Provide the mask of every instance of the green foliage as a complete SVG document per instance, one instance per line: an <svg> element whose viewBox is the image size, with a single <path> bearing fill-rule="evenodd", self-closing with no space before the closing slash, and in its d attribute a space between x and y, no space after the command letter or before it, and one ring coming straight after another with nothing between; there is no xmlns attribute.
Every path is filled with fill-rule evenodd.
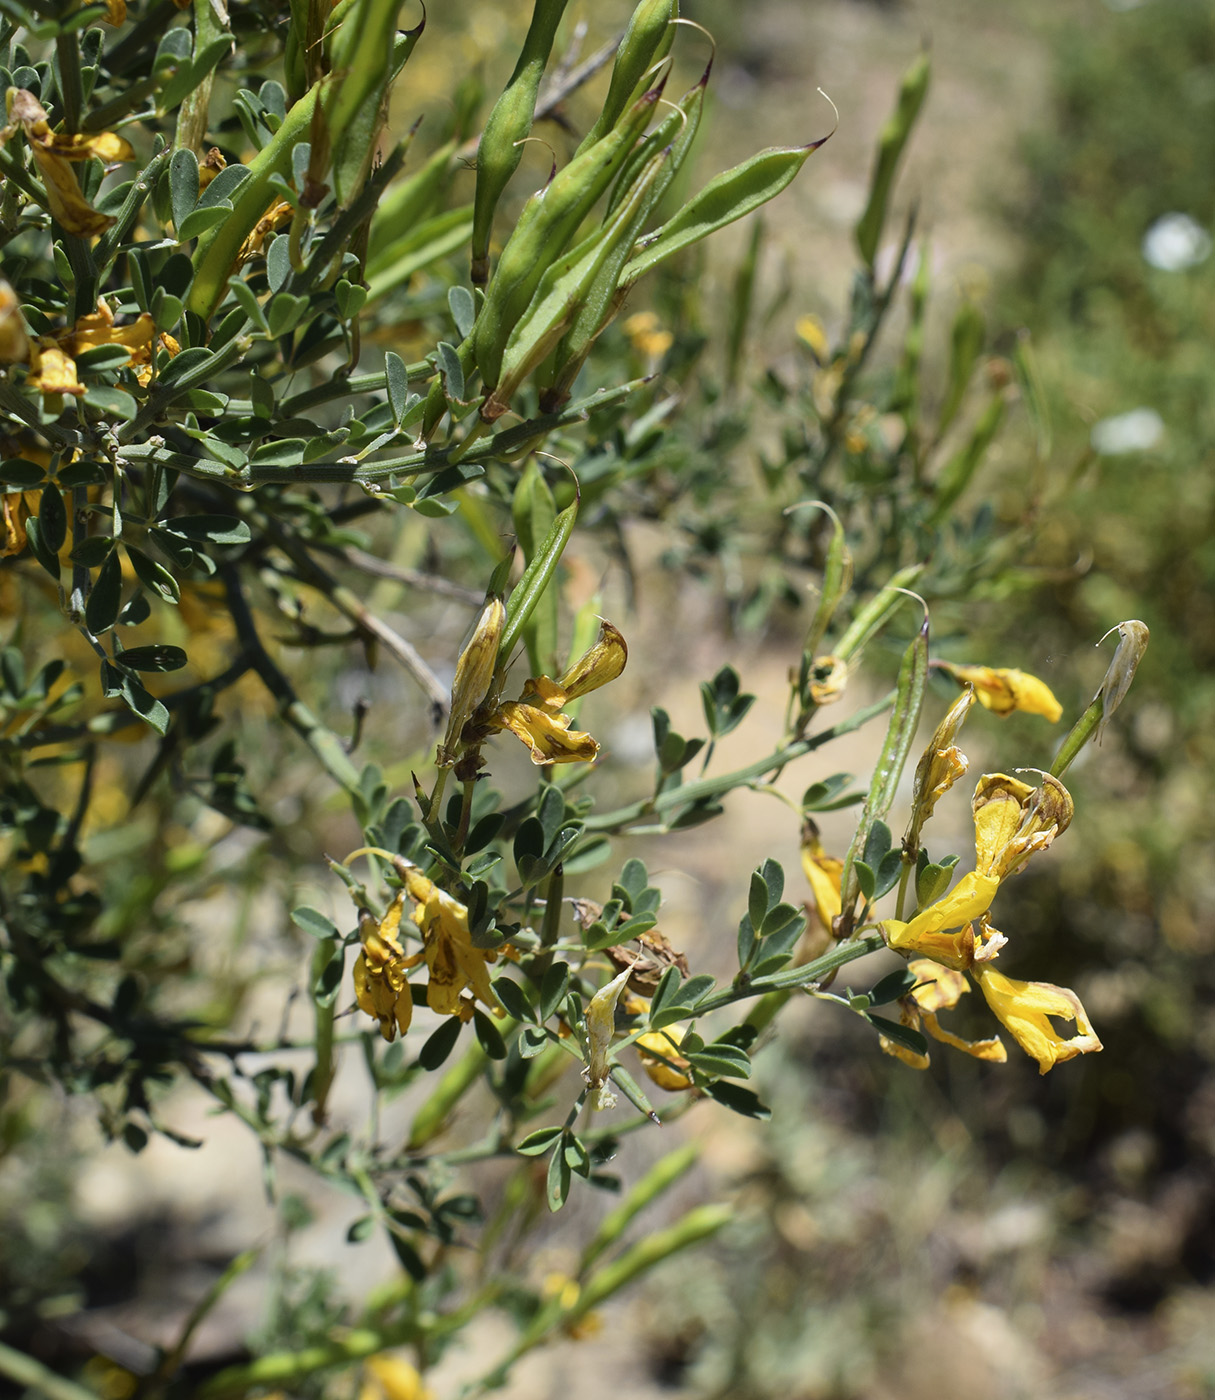
<svg viewBox="0 0 1215 1400"><path fill-rule="evenodd" d="M391 0L253 7L152 8L131 17L44 0L32 24L0 5L0 63L11 86L0 205L5 628L0 697L0 953L14 1067L92 1103L107 1134L136 1152L172 1128L173 1088L190 1082L255 1136L271 1194L286 1158L360 1202L348 1243L382 1232L402 1267L394 1292L364 1305L289 1267L252 1359L210 1377L205 1396L298 1385L320 1395L330 1374L406 1344L428 1365L483 1306L501 1300L519 1321L519 1338L479 1382L497 1386L518 1358L656 1265L721 1230L731 1208L701 1204L632 1241L623 1228L687 1169L679 1152L633 1185L587 1247L572 1295L541 1296L488 1248L479 1280L451 1261L457 1246L499 1238L512 1208L560 1210L575 1192L620 1190L611 1162L622 1134L677 1116L705 1096L745 1118L770 1116L750 1081L760 1032L795 991L842 1003L898 1051L924 1055L909 973L843 999L824 990L841 968L887 942L873 905L897 885L897 924L948 901L953 862L894 845L888 823L928 691L930 630L900 614L910 584L946 597L998 576L1017 539L967 498L1011 402L1011 371L982 357L986 328L975 306L957 311L940 406L920 391L928 258L904 292L914 221L904 223L889 267L877 255L897 168L927 87L927 58L916 59L879 152L847 321L834 338L803 321L795 360L746 353L763 233L757 225L735 279L723 375L706 348L723 337L695 293L702 240L780 195L823 141L771 148L683 193L712 65L671 114L658 108L675 5L641 0L581 145L566 140L546 186L514 208L508 188L524 136L557 104L542 86L565 4L538 0L512 76L483 119L472 207L460 175L481 121L476 84L464 85L425 151L389 132L388 111L432 38ZM699 687L708 737L684 736L653 706L653 782L625 801L591 768L600 745L573 725L582 699L619 678L628 646L593 598L578 610L564 668L566 562L575 536L612 553L641 517L680 527L670 561L697 575L738 577L734 616L751 626L794 606L808 575L822 585L791 662L785 722L749 763L723 771L715 745L754 717L754 697L729 663ZM887 729L843 867L838 920L818 945L780 864L770 857L751 875L732 968L696 973L658 931L662 894L636 855L595 886L585 878L627 836L652 842L715 817L738 788L768 791L788 766L877 718ZM265 965L251 928L254 895L268 899L280 944L298 967L308 1031L236 1033ZM823 713L889 631L903 658L890 693L825 726ZM219 888L245 965L225 981L208 971L188 908ZM343 708L342 682L385 654L410 686L388 706ZM333 1101L339 1066L361 1066L376 1107L368 1129L350 1127ZM497 1218L462 1183L461 1168L493 1160L513 1171ZM812 782L795 819L859 801L839 773ZM666 343L617 313L649 276ZM148 1373L149 1396L179 1386L190 1326ZM381 1132L378 1107L411 1089L416 1106L405 1135ZM477 614L465 645L438 618L441 599ZM328 914L294 889L305 863L334 898ZM499 757L511 734L527 746L529 781ZM904 295L908 316L900 345L878 345ZM1078 724L1069 758L1093 730L1100 709ZM534 674L510 673L521 645ZM901 1021L869 1013L898 999Z"/></svg>

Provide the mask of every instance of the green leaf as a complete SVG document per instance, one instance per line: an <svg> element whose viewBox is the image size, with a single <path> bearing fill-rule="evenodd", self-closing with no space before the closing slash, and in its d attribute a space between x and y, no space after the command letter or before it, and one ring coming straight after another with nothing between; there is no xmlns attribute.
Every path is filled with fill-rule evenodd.
<svg viewBox="0 0 1215 1400"><path fill-rule="evenodd" d="M38 519L44 547L57 555L66 542L68 526L67 510L58 487L53 483L48 482L42 490Z"/></svg>
<svg viewBox="0 0 1215 1400"><path fill-rule="evenodd" d="M338 939L339 931L329 918L319 911L309 906L299 906L291 912L291 920L297 927L319 940Z"/></svg>
<svg viewBox="0 0 1215 1400"><path fill-rule="evenodd" d="M132 396L117 388L98 385L90 385L86 389L83 399L84 404L99 411L105 417L123 422L131 420L137 412L137 404Z"/></svg>
<svg viewBox="0 0 1215 1400"><path fill-rule="evenodd" d="M771 1110L750 1090L727 1080L718 1080L706 1087L706 1092L713 1098L735 1113L762 1121L771 1118Z"/></svg>
<svg viewBox="0 0 1215 1400"><path fill-rule="evenodd" d="M515 1151L521 1155L530 1156L543 1155L562 1135L563 1130L559 1125L535 1130L515 1144Z"/></svg>
<svg viewBox="0 0 1215 1400"><path fill-rule="evenodd" d="M96 637L112 627L117 619L121 604L122 586L121 567L117 551L112 550L97 575L85 606L85 621L89 631Z"/></svg>
<svg viewBox="0 0 1215 1400"><path fill-rule="evenodd" d="M448 1016L428 1038L419 1051L418 1062L424 1070L431 1071L438 1069L447 1059L457 1043L463 1024L458 1016Z"/></svg>
<svg viewBox="0 0 1215 1400"><path fill-rule="evenodd" d="M0 465L0 484L23 489L35 488L41 485L46 475L45 468L31 461L15 457L6 459Z"/></svg>
<svg viewBox="0 0 1215 1400"><path fill-rule="evenodd" d="M870 1005L882 1005L909 994L917 983L916 976L904 967L884 976L868 993Z"/></svg>
<svg viewBox="0 0 1215 1400"><path fill-rule="evenodd" d="M199 170L197 158L192 150L186 147L175 150L170 163L169 174L173 222L180 239L182 225L197 204L199 196Z"/></svg>
<svg viewBox="0 0 1215 1400"><path fill-rule="evenodd" d="M133 568L141 583L168 603L176 604L180 596L180 589L174 576L165 568L134 547L124 543L124 547Z"/></svg>
<svg viewBox="0 0 1215 1400"><path fill-rule="evenodd" d="M883 1017L870 1014L866 1017L877 1030L889 1040L919 1055L925 1055L929 1052L926 1038L919 1032Z"/></svg>
<svg viewBox="0 0 1215 1400"><path fill-rule="evenodd" d="M547 1203L550 1212L556 1213L563 1207L567 1199L571 1183L571 1170L563 1150L558 1146L551 1156L547 1175L546 1190Z"/></svg>
<svg viewBox="0 0 1215 1400"><path fill-rule="evenodd" d="M507 1048L500 1032L492 1019L478 1008L474 1010L473 1020L474 1030L482 1048L491 1059L501 1060L506 1058Z"/></svg>
<svg viewBox="0 0 1215 1400"><path fill-rule="evenodd" d="M346 1234L346 1243L361 1243L370 1237L374 1231L376 1222L375 1215L367 1214L356 1219L349 1227Z"/></svg>
<svg viewBox="0 0 1215 1400"><path fill-rule="evenodd" d="M227 202L203 207L196 207L176 225L178 238L183 242L189 241L224 222L231 213L233 206Z"/></svg>
<svg viewBox="0 0 1215 1400"><path fill-rule="evenodd" d="M251 538L250 528L246 522L235 517L201 514L189 516L177 516L161 522L162 529L192 541L208 541L215 544L247 544Z"/></svg>
<svg viewBox="0 0 1215 1400"><path fill-rule="evenodd" d="M186 652L180 647L163 644L153 644L124 650L121 656L122 665L136 670L148 672L166 672L180 669L186 665L188 660Z"/></svg>

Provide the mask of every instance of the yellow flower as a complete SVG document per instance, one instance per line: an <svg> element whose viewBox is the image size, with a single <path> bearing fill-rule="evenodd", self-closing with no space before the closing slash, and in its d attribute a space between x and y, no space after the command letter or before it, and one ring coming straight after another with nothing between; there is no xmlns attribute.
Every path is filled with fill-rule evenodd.
<svg viewBox="0 0 1215 1400"><path fill-rule="evenodd" d="M1005 1049L998 1037L979 1041L967 1041L945 1030L939 1024L937 1012L954 1008L962 995L971 990L962 972L942 967L928 959L914 959L907 964L918 982L909 995L900 999L900 1023L911 1029L924 1031L934 1039L982 1060L1003 1063L1007 1057ZM929 1064L929 1055L921 1055L882 1036L879 1048L917 1069L926 1069Z"/></svg>
<svg viewBox="0 0 1215 1400"><path fill-rule="evenodd" d="M134 321L121 326L115 326L113 310L99 297L96 311L79 318L72 328L55 337L64 353L74 359L84 351L100 345L120 344L129 350L128 366L136 367L139 382L145 385L151 380L153 347L156 342L174 358L180 351L180 344L168 333L157 334L151 315L143 311Z"/></svg>
<svg viewBox="0 0 1215 1400"><path fill-rule="evenodd" d="M1043 681L1021 670L939 662L938 665L962 685L974 685L980 704L997 715L1005 716L1017 710L1046 717L1051 722L1058 722L1063 708Z"/></svg>
<svg viewBox="0 0 1215 1400"><path fill-rule="evenodd" d="M660 329L660 323L655 313L651 311L643 311L627 318L623 324L622 328L634 350L643 357L655 360L661 358L672 345L674 338L671 332Z"/></svg>
<svg viewBox="0 0 1215 1400"><path fill-rule="evenodd" d="M27 542L25 523L38 507L41 491L27 492L6 492L0 495L0 558L10 557L21 553Z"/></svg>
<svg viewBox="0 0 1215 1400"><path fill-rule="evenodd" d="M458 657L453 681L448 725L442 742L439 747L437 762L440 767L451 767L458 757L460 740L465 726L486 697L492 684L498 657L499 645L505 621L505 609L501 598L488 599L472 631L471 635Z"/></svg>
<svg viewBox="0 0 1215 1400"><path fill-rule="evenodd" d="M412 865L405 870L405 889L416 905L413 917L423 937L424 944L422 956L430 972L427 990L427 1005L440 1014L456 1014L466 1021L473 1015L473 1001L478 1000L496 1013L501 1010L490 984L487 965L497 960L495 951L475 947L471 940L467 908L438 887ZM471 990L471 1000L460 996L466 987Z"/></svg>
<svg viewBox="0 0 1215 1400"><path fill-rule="evenodd" d="M811 822L807 822L802 841L801 854L803 870L810 887L818 920L828 934L834 934L834 920L841 914L841 888L843 861L825 854L818 838L818 828Z"/></svg>
<svg viewBox="0 0 1215 1400"><path fill-rule="evenodd" d="M113 26L121 25L126 20L126 0L105 0L106 12L105 18L107 23Z"/></svg>
<svg viewBox="0 0 1215 1400"><path fill-rule="evenodd" d="M378 926L370 915L363 918L361 930L363 948L355 962L353 976L357 1005L367 1014L379 1020L384 1040L393 1041L398 1030L403 1035L408 1031L413 1010L412 991L405 977L406 972L421 960L421 954L405 957L398 935L406 893L401 890Z"/></svg>
<svg viewBox="0 0 1215 1400"><path fill-rule="evenodd" d="M265 241L269 235L293 220L295 212L294 208L289 202L279 199L274 200L241 245L237 259L238 266L262 253Z"/></svg>
<svg viewBox="0 0 1215 1400"><path fill-rule="evenodd" d="M661 1030L648 1032L638 1037L635 1043L639 1053L640 1062L648 1077L661 1088L670 1092L677 1092L690 1088L693 1081L688 1073L688 1062L678 1052L678 1047L684 1038L685 1026L672 1025Z"/></svg>
<svg viewBox="0 0 1215 1400"><path fill-rule="evenodd" d="M1046 983L1020 981L1004 976L988 965L974 970L988 1005L1026 1053L1037 1060L1041 1074L1045 1074L1056 1064L1086 1053L1100 1051L1102 1046L1076 994L1069 989ZM1066 1039L1054 1028L1048 1018L1053 1016L1076 1022L1076 1034Z"/></svg>
<svg viewBox="0 0 1215 1400"><path fill-rule="evenodd" d="M938 800L967 772L968 760L955 743L958 732L976 698L976 691L969 686L945 715L920 759L915 773L912 804L913 812L911 829L916 839L909 842L909 849L918 848L918 833L923 824L932 814Z"/></svg>
<svg viewBox="0 0 1215 1400"><path fill-rule="evenodd" d="M78 381L75 361L50 337L36 337L30 344L30 373L27 380L28 387L39 390L45 394L67 394L78 397L85 393L85 387Z"/></svg>
<svg viewBox="0 0 1215 1400"><path fill-rule="evenodd" d="M1006 774L987 774L979 780L972 803L976 835L977 869L1001 881L1022 868L1034 853L1047 849L1069 825L1074 812L1074 804L1065 786L1051 774L1042 774L1042 784L1036 788Z"/></svg>
<svg viewBox="0 0 1215 1400"><path fill-rule="evenodd" d="M363 1364L368 1376L367 1383L360 1389L359 1400L433 1400L433 1392L423 1385L418 1370L402 1359L388 1353L379 1353L366 1359Z"/></svg>
<svg viewBox="0 0 1215 1400"><path fill-rule="evenodd" d="M591 762L598 754L598 742L588 733L569 729L572 722L566 715L553 715L538 707L517 702L507 702L499 707L489 719L490 727L509 730L529 747L532 763L539 765L569 762Z"/></svg>
<svg viewBox="0 0 1215 1400"><path fill-rule="evenodd" d="M571 729L572 719L562 711L563 706L609 683L620 675L627 662L627 646L621 633L609 621L601 620L600 639L555 681L546 676L528 679L519 700L499 704L481 719L474 719L474 731L478 725L486 732L506 729L515 734L530 749L532 762L538 764L594 761L599 745L590 734Z"/></svg>
<svg viewBox="0 0 1215 1400"><path fill-rule="evenodd" d="M819 364L824 364L830 356L830 349L825 328L820 318L808 313L798 318L795 324L795 332L799 340L810 352Z"/></svg>
<svg viewBox="0 0 1215 1400"><path fill-rule="evenodd" d="M52 130L45 110L30 91L10 88L6 97L10 124L0 134L0 142L19 125L23 130L41 175L51 216L68 232L80 236L101 234L116 221L91 207L81 193L71 162L95 157L106 163L132 160L135 154L128 142L113 133L83 134L56 133Z"/></svg>

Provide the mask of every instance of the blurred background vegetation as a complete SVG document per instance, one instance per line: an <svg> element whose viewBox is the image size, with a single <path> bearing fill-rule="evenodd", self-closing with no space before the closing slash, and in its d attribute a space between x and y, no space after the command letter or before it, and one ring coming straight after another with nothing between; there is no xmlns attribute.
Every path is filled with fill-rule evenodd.
<svg viewBox="0 0 1215 1400"><path fill-rule="evenodd" d="M820 83L841 109L842 127L783 205L646 289L634 308L655 318L607 332L604 375L645 371L653 334L669 335L661 366L684 400L612 456L638 462L636 486L603 503L587 574L617 565L613 587L635 598L643 622L614 747L653 702L694 716L697 680L740 651L778 687L806 624L802 591L823 542L771 500L823 493L857 515L859 580L906 559L890 553L912 537L871 502L890 501L913 299L925 300L925 395L935 416L949 400L956 326L977 325L964 431L997 399L1011 408L926 581L943 650L958 660L1024 666L1054 684L1069 713L1087 701L1105 666L1090 648L1109 624L1137 615L1153 630L1128 720L1072 771L1078 818L1062 849L1011 887L1002 916L1022 967L1077 988L1106 1047L1042 1080L1028 1061L995 1068L941 1055L919 1076L875 1054L871 1036L808 1008L757 1061L775 1124L755 1131L696 1110L685 1122L704 1142L703 1172L737 1193L739 1222L709 1253L674 1263L606 1316L604 1330L531 1359L509 1394L605 1393L807 1399L896 1396L1193 1397L1215 1395L1215 1043L1212 675L1215 262L1184 223L1162 253L1144 239L1166 215L1186 215L1203 235L1215 224L1215 6L1200 0L986 4L731 4L709 0L684 9L714 32L719 82L703 145L715 170L760 144L821 135L831 116L813 90ZM184 1150L164 1148L141 1176L79 1115L14 1078L0 1118L0 1302L9 1338L75 1335L81 1352L137 1360L140 1326L211 1280L252 1226L272 1236L271 1306L210 1346L284 1347L324 1334L361 1267L341 1223L298 1250L314 1207L288 1189L277 1216L259 1215L243 1189L231 1212ZM314 882L316 853L350 845L344 814L293 775L256 691L249 690L244 755L272 828L181 826L177 798L150 793L127 816L118 755L96 781L113 798L94 860L112 857L119 920L145 930L143 973L177 969L182 1006L213 1024L275 1024L305 951L269 917ZM835 344L847 327L855 221L874 137L924 36L934 46L935 85L899 191L897 214L920 202L902 302L867 368L868 416L835 424L813 404L823 391L818 334ZM417 71L416 105L445 114L417 137L422 152L475 130L478 103L501 86L493 38L526 7L470 4L465 36ZM699 881L674 912L689 928L710 918L721 851L750 838L725 824L692 835L666 859ZM990 742L999 765L1047 761L1036 720L1015 716ZM467 601L430 597L412 612L429 634L454 646L470 618ZM445 305L443 283L419 277L398 292L404 337ZM429 740L403 709L386 771L402 783ZM400 680L382 672L331 676L337 707L348 712L363 687L389 702ZM432 564L421 520L393 544L399 565ZM555 1273L586 1220L573 1212L545 1243ZM381 1383L347 1376L298 1393L337 1395ZM258 1158L230 1144L233 1179L257 1176ZM122 1376L98 1361L98 1392L121 1395ZM216 806L215 773L186 776ZM785 830L786 866L796 868L795 833ZM1037 376L1019 371L1028 345Z"/></svg>

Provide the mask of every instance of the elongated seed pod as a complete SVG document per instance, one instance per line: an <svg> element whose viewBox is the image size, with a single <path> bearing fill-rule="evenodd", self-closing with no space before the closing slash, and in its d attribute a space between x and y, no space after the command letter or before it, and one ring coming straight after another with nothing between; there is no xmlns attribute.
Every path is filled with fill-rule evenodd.
<svg viewBox="0 0 1215 1400"><path fill-rule="evenodd" d="M577 154L590 147L615 126L646 74L670 49L675 33L672 22L678 15L678 0L641 0L633 12L616 55L608 91L601 113L579 146Z"/></svg>
<svg viewBox="0 0 1215 1400"><path fill-rule="evenodd" d="M519 164L522 152L518 143L529 133L533 120L538 89L567 0L536 0L531 23L513 74L490 114L478 146L472 245L472 281L484 285L489 273L488 251L494 212L503 190Z"/></svg>
<svg viewBox="0 0 1215 1400"><path fill-rule="evenodd" d="M476 324L474 351L483 382L491 389L497 384L507 338L528 307L545 272L565 250L580 224L623 166L653 112L661 92L661 86L637 99L623 121L600 141L576 157L525 204L511 236L504 248Z"/></svg>
<svg viewBox="0 0 1215 1400"><path fill-rule="evenodd" d="M666 258L758 208L781 192L794 178L810 155L828 140L829 136L803 146L788 148L770 148L713 178L663 226L641 240L637 252L624 269L621 285L630 286L642 275Z"/></svg>
<svg viewBox="0 0 1215 1400"><path fill-rule="evenodd" d="M660 150L670 146L671 156L656 188L655 199L656 205L678 172L695 138L703 112L705 93L712 66L711 59L697 84L686 93L658 126L635 148L622 169L608 202L608 213L613 212L635 181L648 160Z"/></svg>
<svg viewBox="0 0 1215 1400"><path fill-rule="evenodd" d="M651 185L661 169L666 154L660 152L637 185L631 197L609 221L546 272L531 306L512 334L504 352L500 381L481 407L481 417L489 423L506 411L511 397L534 368L541 363L586 302L600 272L620 250L631 248L648 207L646 201Z"/></svg>
<svg viewBox="0 0 1215 1400"><path fill-rule="evenodd" d="M922 53L904 74L895 111L882 129L866 208L855 229L855 236L858 248L867 265L872 269L886 214L889 195L900 159L925 99L930 79L930 61L927 53Z"/></svg>

